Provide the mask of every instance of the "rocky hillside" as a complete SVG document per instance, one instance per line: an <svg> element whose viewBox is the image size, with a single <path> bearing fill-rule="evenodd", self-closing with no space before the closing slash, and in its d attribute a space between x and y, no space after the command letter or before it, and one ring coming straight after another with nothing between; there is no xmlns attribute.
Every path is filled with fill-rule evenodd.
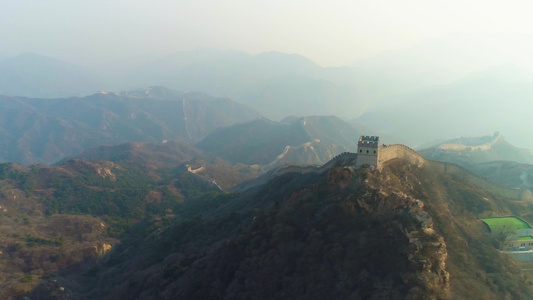
<svg viewBox="0 0 533 300"><path fill-rule="evenodd" d="M289 162L303 164L315 164L322 165L339 153L347 151L355 152L361 129L344 122L335 116L313 116L315 117L287 118L281 122L275 122L264 119L259 119L248 123L236 125L218 130L201 141L196 146L206 151L235 163L258 164L269 168L285 164Z"/></svg>
<svg viewBox="0 0 533 300"><path fill-rule="evenodd" d="M109 161L117 163L134 163L141 168L144 172L148 172L154 176L161 176L161 173L165 174L169 173L173 176L180 176L186 174L216 183L221 189L226 190L243 181L252 179L266 171L258 165L234 164L206 153L199 149L184 142L174 141L169 141L162 144L138 143L130 143L114 146L101 146L87 150L80 154L69 158L74 159L88 161Z"/></svg>
<svg viewBox="0 0 533 300"><path fill-rule="evenodd" d="M117 244L118 240L108 233L112 227L109 222L101 218L80 214L79 211L66 210L60 215L51 211L58 208L51 205L51 200L57 198L65 186L60 188L57 184L46 184L42 183L42 177L48 177L51 182L68 173L70 168L65 168L40 176L34 175L37 171L13 164L0 164L0 229L1 233L0 254L0 299L6 299L29 292L39 285L42 277L69 268L81 265L86 261L91 261L100 258Z"/></svg>
<svg viewBox="0 0 533 300"><path fill-rule="evenodd" d="M168 141L164 143L156 144L135 142L112 146L111 145L95 147L87 150L79 154L70 157L65 160L73 159L89 161L131 162L136 163L146 170L160 170L163 168L174 168L194 158L207 158L209 156L199 149L184 142L176 141Z"/></svg>
<svg viewBox="0 0 533 300"><path fill-rule="evenodd" d="M41 299L44 290L45 300L55 295L61 299L70 299L76 288L68 285L77 279L80 274L97 274L96 261L103 258L105 253L117 245L137 236L143 237L160 227L170 224L174 218L185 218L194 215L208 207L217 207L217 202L224 203L225 193L221 191L221 186L229 187L243 180L255 177L258 169L246 166L233 166L216 160L211 163L201 159L201 151L184 143L169 142L162 145L135 143L112 147L99 147L81 155L93 161L69 159L56 166L33 165L29 167L16 164L0 164L0 228L2 232L0 247L0 299L6 299L32 293L31 299ZM79 274L72 277L61 277L62 272L72 272Z"/></svg>
<svg viewBox="0 0 533 300"><path fill-rule="evenodd" d="M159 143L164 140L180 140L190 142L197 142L218 128L254 119L258 114L227 98L217 98L194 92L178 92L159 87L154 87L148 90L127 92L122 94L108 93L100 93L81 98L55 99L36 99L16 97L0 96L0 162L14 162L26 164L35 163L53 163L89 148L107 144L115 145L127 142L146 142Z"/></svg>
<svg viewBox="0 0 533 300"><path fill-rule="evenodd" d="M484 190L457 173L449 174L435 171L431 164L413 165L399 158L385 163L382 171L339 166L320 172L303 173L291 172L275 177L263 185L256 186L238 195L230 195L210 206L197 202L202 208L200 216L176 219L170 226L124 244L112 253L96 274L87 275L84 280L94 282L92 286L78 287L78 296L93 299L133 298L138 299L224 299L302 299L525 299L533 297L532 280L527 274L521 274L518 266L496 250L478 217L515 214L524 217L531 208L530 203L511 200Z"/></svg>

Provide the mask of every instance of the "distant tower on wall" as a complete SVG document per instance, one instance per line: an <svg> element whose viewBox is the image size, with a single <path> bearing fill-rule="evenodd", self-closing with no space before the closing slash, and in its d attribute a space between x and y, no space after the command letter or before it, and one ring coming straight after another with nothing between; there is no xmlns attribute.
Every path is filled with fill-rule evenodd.
<svg viewBox="0 0 533 300"><path fill-rule="evenodd" d="M379 141L379 137L375 136L362 136L359 138L358 145L356 167L360 167L366 165L377 167L378 166L379 148L380 148Z"/></svg>

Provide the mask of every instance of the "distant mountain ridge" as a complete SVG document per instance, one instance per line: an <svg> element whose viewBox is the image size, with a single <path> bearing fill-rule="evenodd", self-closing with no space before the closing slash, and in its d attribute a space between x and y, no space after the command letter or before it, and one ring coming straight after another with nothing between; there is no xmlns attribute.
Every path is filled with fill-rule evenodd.
<svg viewBox="0 0 533 300"><path fill-rule="evenodd" d="M61 97L84 96L107 88L108 84L94 72L86 68L41 55L30 53L25 53L14 57L0 60L0 94L4 94L14 96L20 96L42 98L52 98Z"/></svg>
<svg viewBox="0 0 533 300"><path fill-rule="evenodd" d="M81 98L57 99L36 99L16 97L0 96L0 161L27 163L51 163L89 148L106 144L119 144L127 142L145 142L160 143L164 140L180 140L190 142L198 141L218 128L258 118L259 114L238 103L226 98L217 98L197 92L181 92L169 90L162 87L154 87L148 90L127 92L122 94L102 92Z"/></svg>
<svg viewBox="0 0 533 300"><path fill-rule="evenodd" d="M393 103L388 106L374 107L355 120L370 127L405 139L411 144L419 145L435 139L447 139L457 136L475 136L489 132L500 131L505 133L507 139L518 146L533 149L533 141L525 137L530 136L531 118L533 90L533 81L510 81L488 76L481 76L477 78L458 81L452 84L433 87L420 91L396 96Z"/></svg>
<svg viewBox="0 0 533 300"><path fill-rule="evenodd" d="M457 139L453 139L443 142L431 147L419 150L419 153L428 159L459 164L467 169L503 186L533 190L533 156L532 152L526 149L518 148L508 143L500 133L496 132L493 136L471 137L465 137Z"/></svg>
<svg viewBox="0 0 533 300"><path fill-rule="evenodd" d="M178 90L189 89L204 91L214 95L226 95L259 111L266 117L276 120L280 120L289 115L301 115L334 114L349 117L345 112L352 111L357 115L366 102L361 96L354 78L366 78L363 74L354 68L342 69L322 67L303 56L272 51L253 55L233 50L224 51L211 49L197 49L189 51L180 51L144 65L125 77L124 85L129 86L164 85Z"/></svg>
<svg viewBox="0 0 533 300"><path fill-rule="evenodd" d="M366 128L356 128L334 116L311 116L313 117L288 118L278 123L266 119L262 119L221 129L208 136L197 144L200 149L236 163L257 164L271 167L288 163L311 164L323 164L338 154L347 151L355 152L357 148L357 141L362 131L369 132Z"/></svg>
<svg viewBox="0 0 533 300"><path fill-rule="evenodd" d="M483 163L495 161L512 161L520 163L524 163L533 164L533 153L528 150L518 148L508 143L500 133L496 132L493 136L474 137L455 139L449 140L445 142L426 149L421 150L418 152L428 159L458 163L459 164L470 164Z"/></svg>

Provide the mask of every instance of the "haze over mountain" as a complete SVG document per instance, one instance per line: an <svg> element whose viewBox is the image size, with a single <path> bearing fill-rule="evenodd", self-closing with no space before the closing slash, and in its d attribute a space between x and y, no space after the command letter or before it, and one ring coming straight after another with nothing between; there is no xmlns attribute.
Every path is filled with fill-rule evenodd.
<svg viewBox="0 0 533 300"><path fill-rule="evenodd" d="M133 86L143 86L148 83L161 84L177 89L190 89L208 92L214 95L228 96L240 102L248 104L269 118L279 120L289 115L335 114L348 116L347 111L356 115L365 103L356 88L356 83L350 80L336 81L335 71L324 68L300 55L277 52L267 52L256 55L250 55L240 51L222 51L211 49L197 49L190 51L178 52L145 65L131 73L125 80L125 85Z"/></svg>
<svg viewBox="0 0 533 300"><path fill-rule="evenodd" d="M418 151L420 154L429 159L457 163L461 165L465 165L498 161L512 161L522 163L533 164L533 154L530 150L518 148L508 143L500 133L496 132L492 136L474 137L465 137L448 140L428 148L425 148Z"/></svg>
<svg viewBox="0 0 533 300"><path fill-rule="evenodd" d="M446 85L430 88L421 91L398 96L394 100L382 99L381 104L390 103L386 105L377 105L356 120L359 122L375 129L404 138L413 144L417 145L436 139L448 139L460 136L477 136L490 132L501 131L513 145L533 149L533 141L530 137L529 129L531 125L530 113L533 109L533 105L530 100L533 96L533 82L521 80L511 81L495 77L490 69L485 76L478 73L469 78ZM501 77L517 79L524 79L523 73L520 69L506 68L509 72L511 70L518 71Z"/></svg>
<svg viewBox="0 0 533 300"><path fill-rule="evenodd" d="M273 120L280 120L289 115L334 114L351 120L363 113L372 113L377 110L411 101L415 98L427 97L430 103L432 98L443 96L427 94L432 90L454 89L461 85L473 84L476 80L494 80L508 82L532 82L532 77L524 68L511 64L502 59L490 59L502 56L497 53L490 53L472 60L475 50L465 53L458 51L456 57L444 57L441 49L447 45L460 45L460 41L470 40L468 36L452 36L447 38L433 40L413 47L376 55L350 66L338 67L322 67L307 58L300 55L277 52L266 52L254 55L235 50L220 50L201 48L189 51L180 51L119 75L105 80L116 90L161 85L180 90L193 90L210 93L215 96L225 96L246 104ZM54 65L51 69L62 76L49 76L41 71L32 73L36 79L21 84L3 80L8 86L3 90L6 94L44 97L91 94L100 89L91 84L94 80L80 80L84 85L71 83L90 71L81 70L74 76L69 65L53 59L30 55L39 59L31 67L15 68L19 72L25 68L29 70L48 64ZM497 94L513 97L511 87L492 87ZM486 43L472 40L472 49L481 49ZM26 54L17 58L7 59L3 63L14 60L19 65L24 65L22 61ZM479 96L466 93L471 101L480 101ZM62 84L72 90L59 91ZM17 80L17 76L6 75L12 80ZM22 84L20 91L15 88ZM488 82L479 84L492 85ZM453 71L446 69L448 65ZM471 89L481 89L477 86ZM440 138L452 137L448 135Z"/></svg>
<svg viewBox="0 0 533 300"><path fill-rule="evenodd" d="M89 69L48 57L32 53L25 53L14 57L3 60L0 59L0 94L16 96L47 98L62 97L83 96L94 93L100 90L104 90L110 85Z"/></svg>
<svg viewBox="0 0 533 300"><path fill-rule="evenodd" d="M162 84L178 89L194 89L204 91L217 95L225 95L244 103L248 103L269 118L279 120L288 115L334 114L343 117L352 118L362 113L371 102L377 105L396 101L382 98L391 97L395 99L397 95L456 81L473 72L478 72L493 65L508 63L498 51L488 53L484 56L475 55L488 44L486 40L477 40L468 35L455 35L418 44L412 47L378 54L349 66L337 67L322 67L300 55L272 52L266 52L255 55L250 55L240 51L223 51L211 49L199 49L188 51L181 51L142 66L125 80L123 84L143 85L147 83ZM472 46L467 52L457 50L466 43ZM443 49L454 49L452 58ZM499 69L499 74L510 73Z"/></svg>
<svg viewBox="0 0 533 300"><path fill-rule="evenodd" d="M376 87L376 94L377 98L416 91L421 88L452 83L471 73L483 72L487 69L494 71L493 74L499 77L508 72L502 69L491 69L496 66L507 65L517 65L522 67L520 72L533 71L533 62L528 54L533 48L528 42L529 36L517 34L513 35L493 34L488 35L480 34L455 33L432 39L425 40L408 47L381 52L368 58L357 61L352 65L372 74L377 74L382 86Z"/></svg>
<svg viewBox="0 0 533 300"><path fill-rule="evenodd" d="M226 98L216 98L202 93L173 91L160 87L154 87L150 89L127 92L120 95L113 93L99 93L81 98L47 99L36 99L16 97L0 96L0 161L26 163L53 163L61 159L89 148L105 144L119 144L130 141L142 141L159 143L165 140L176 139L191 142L198 141L218 128L253 119L260 115L243 105Z"/></svg>
<svg viewBox="0 0 533 300"><path fill-rule="evenodd" d="M327 1L160 0L156 1L48 0L44 1L2 1L0 12L0 300L187 299L195 300L432 299L533 299L533 236L529 224L533 224L533 21L530 0L491 1L475 0L421 1L417 0ZM481 218L516 216L524 228L516 241L513 230L497 231L484 225ZM509 253L501 246L517 242ZM360 135L366 136L358 149Z"/></svg>
<svg viewBox="0 0 533 300"><path fill-rule="evenodd" d="M355 69L341 70L323 68L310 60L300 55L277 52L267 52L252 56L241 51L223 51L212 49L197 49L190 51L183 51L159 59L128 72L103 79L97 77L95 72L44 56L33 54L24 54L0 62L0 91L6 95L46 98L81 96L92 94L99 90L107 90L111 86L115 89L128 89L143 87L164 85L174 89L206 92L218 96L228 97L249 105L270 118L278 120L290 115L336 114L350 117L359 113L365 102L353 78L367 78ZM345 78L345 74L350 74L351 78Z"/></svg>

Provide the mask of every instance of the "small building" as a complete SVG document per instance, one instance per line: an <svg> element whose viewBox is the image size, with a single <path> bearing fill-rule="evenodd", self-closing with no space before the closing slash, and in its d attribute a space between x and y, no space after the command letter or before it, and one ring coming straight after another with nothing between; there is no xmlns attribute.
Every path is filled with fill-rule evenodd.
<svg viewBox="0 0 533 300"><path fill-rule="evenodd" d="M502 250L511 250L515 248L525 247L526 250L533 249L533 243L532 228L530 224L521 218L514 216L507 217L498 217L481 219L487 227L492 236L497 239L502 243Z"/></svg>
<svg viewBox="0 0 533 300"><path fill-rule="evenodd" d="M362 136L359 138L358 145L356 167L371 166L378 167L379 150L380 146L379 141L379 136Z"/></svg>

